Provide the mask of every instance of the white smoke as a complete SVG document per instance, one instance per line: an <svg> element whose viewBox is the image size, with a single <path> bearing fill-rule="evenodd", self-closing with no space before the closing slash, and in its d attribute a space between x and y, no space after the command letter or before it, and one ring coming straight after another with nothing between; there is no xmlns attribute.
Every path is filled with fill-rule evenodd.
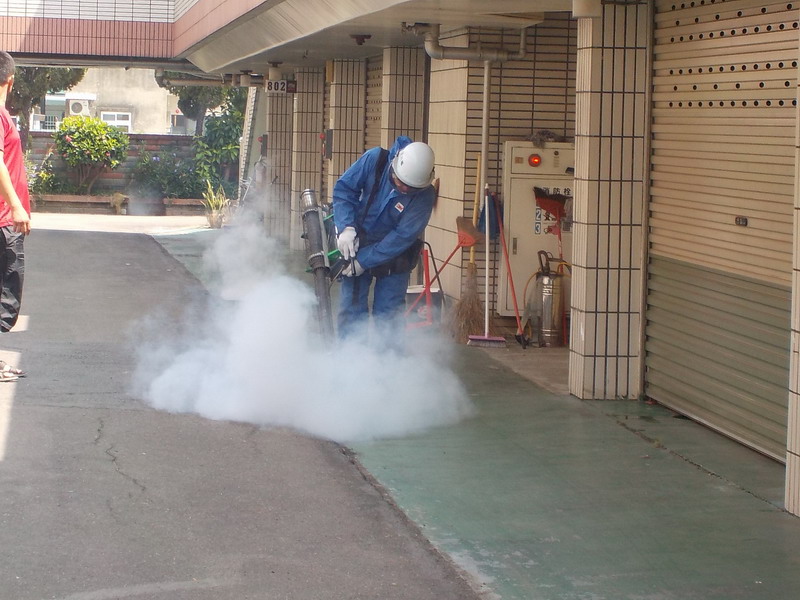
<svg viewBox="0 0 800 600"><path fill-rule="evenodd" d="M147 339L139 343L139 358L134 378L134 393L156 408L172 412L196 413L208 418L290 428L340 442L402 436L436 426L454 423L470 415L473 408L461 383L450 367L449 343L429 332L401 334L402 339L383 339L373 331L326 348L315 331L315 299L309 274L304 282L285 273L278 244L264 235L262 224L241 223L222 233L204 259L212 278L209 305L185 311L183 332L165 334L171 327L153 315L148 326L140 325Z"/></svg>

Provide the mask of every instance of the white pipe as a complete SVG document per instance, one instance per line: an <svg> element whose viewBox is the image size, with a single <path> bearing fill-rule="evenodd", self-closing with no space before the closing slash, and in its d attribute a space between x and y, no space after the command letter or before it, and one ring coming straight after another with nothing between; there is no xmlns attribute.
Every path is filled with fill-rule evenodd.
<svg viewBox="0 0 800 600"><path fill-rule="evenodd" d="M489 277L490 247L489 200L488 165L488 142L491 64L491 60L484 60L484 69L481 144L481 166L485 227L485 270L484 295L485 309L484 313L485 337L489 336Z"/></svg>
<svg viewBox="0 0 800 600"><path fill-rule="evenodd" d="M481 187L484 191L484 195L489 186L488 179L488 162L489 115L490 103L491 61L485 59L484 66L482 108L481 139L481 174L482 176ZM488 206L484 209L488 212Z"/></svg>
<svg viewBox="0 0 800 600"><path fill-rule="evenodd" d="M248 73L234 74L227 74L214 77L207 77L195 76L184 78L168 78L163 70L157 70L155 74L155 79L162 85L168 85L177 87L186 86L218 87L223 86L242 87L259 86L264 85L264 79L263 75L256 75Z"/></svg>
<svg viewBox="0 0 800 600"><path fill-rule="evenodd" d="M496 61L519 60L525 58L527 41L526 29L521 29L519 52L513 53L505 49L492 49L480 47L474 48L465 48L445 47L440 44L440 24L426 25L414 25L409 28L416 33L424 35L424 46L427 53L431 58L440 59L470 60L477 59Z"/></svg>
<svg viewBox="0 0 800 600"><path fill-rule="evenodd" d="M488 182L484 188L484 211L485 247L485 270L484 293L484 301L485 305L484 316L484 337L489 338L489 293L490 289L489 282L490 278L489 275L490 270L489 265L490 249L489 194ZM487 60L485 64L490 64Z"/></svg>

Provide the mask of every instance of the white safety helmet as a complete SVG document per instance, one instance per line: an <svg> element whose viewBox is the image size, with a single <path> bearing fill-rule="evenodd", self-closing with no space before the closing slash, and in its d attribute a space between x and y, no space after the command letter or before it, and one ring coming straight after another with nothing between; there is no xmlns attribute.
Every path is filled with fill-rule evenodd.
<svg viewBox="0 0 800 600"><path fill-rule="evenodd" d="M392 162L392 168L397 178L406 185L415 188L425 188L431 184L434 178L434 167L435 159L433 149L424 142L412 142L400 150Z"/></svg>

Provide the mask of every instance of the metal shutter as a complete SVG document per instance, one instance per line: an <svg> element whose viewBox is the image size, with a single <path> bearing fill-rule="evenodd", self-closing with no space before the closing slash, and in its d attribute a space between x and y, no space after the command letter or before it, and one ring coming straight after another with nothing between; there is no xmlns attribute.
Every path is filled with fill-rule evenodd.
<svg viewBox="0 0 800 600"><path fill-rule="evenodd" d="M377 56L367 59L366 103L365 122L365 150L371 148L381 145L382 107L383 56Z"/></svg>
<svg viewBox="0 0 800 600"><path fill-rule="evenodd" d="M649 210L649 267L646 336L646 393L651 397L779 460L784 459L787 415L795 144L796 79L798 40L797 12L791 4L756 3L750 0L719 2L656 2L652 118L651 191Z"/></svg>

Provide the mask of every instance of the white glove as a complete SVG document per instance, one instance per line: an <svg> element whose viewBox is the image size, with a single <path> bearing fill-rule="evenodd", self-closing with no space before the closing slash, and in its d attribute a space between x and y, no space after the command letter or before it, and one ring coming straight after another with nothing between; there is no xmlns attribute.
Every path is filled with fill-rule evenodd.
<svg viewBox="0 0 800 600"><path fill-rule="evenodd" d="M359 262L355 259L353 259L342 272L342 275L348 277L357 277L363 274L365 270Z"/></svg>
<svg viewBox="0 0 800 600"><path fill-rule="evenodd" d="M337 247L345 261L355 257L359 247L359 242L356 230L352 227L347 227L337 236Z"/></svg>

